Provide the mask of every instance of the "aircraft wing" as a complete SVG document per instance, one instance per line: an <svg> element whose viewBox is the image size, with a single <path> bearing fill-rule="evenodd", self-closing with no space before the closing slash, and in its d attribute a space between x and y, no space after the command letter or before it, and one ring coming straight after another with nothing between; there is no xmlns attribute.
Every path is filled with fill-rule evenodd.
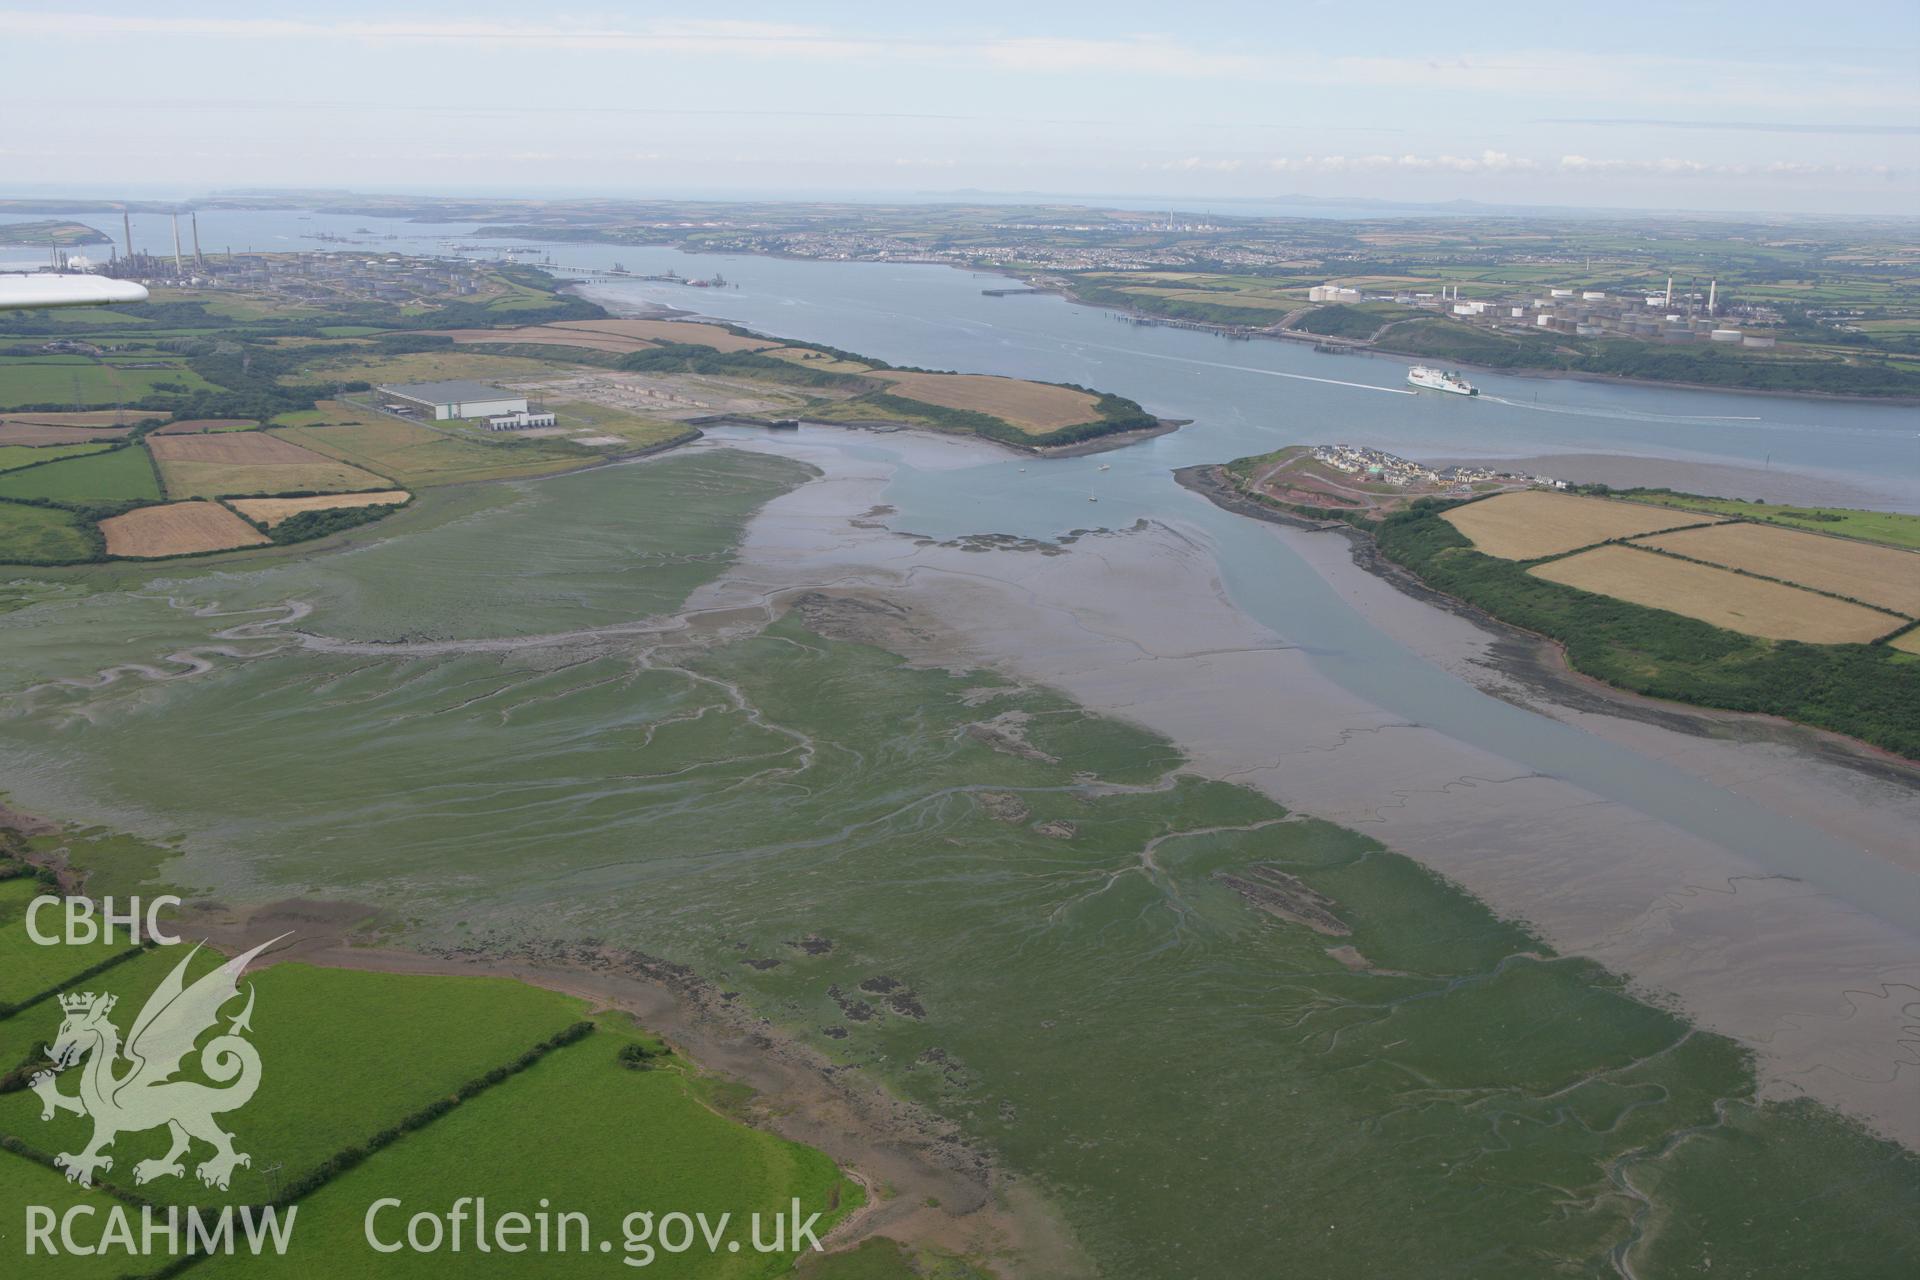
<svg viewBox="0 0 1920 1280"><path fill-rule="evenodd" d="M0 274L0 310L117 304L146 301L149 295L146 287L133 282L86 274L74 275L41 273L37 274Z"/></svg>

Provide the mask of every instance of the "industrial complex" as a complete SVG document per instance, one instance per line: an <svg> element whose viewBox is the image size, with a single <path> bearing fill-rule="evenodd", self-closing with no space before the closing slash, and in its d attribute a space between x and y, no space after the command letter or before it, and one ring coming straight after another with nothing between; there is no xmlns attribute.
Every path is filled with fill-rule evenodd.
<svg viewBox="0 0 1920 1280"><path fill-rule="evenodd" d="M438 382L381 386L375 390L386 399L388 411L405 415L423 413L435 420L491 418L528 414L529 407L527 398L489 384L470 380L453 380Z"/></svg>
<svg viewBox="0 0 1920 1280"><path fill-rule="evenodd" d="M1702 295L1696 291L1676 295L1671 277L1661 291L1623 296L1593 289L1549 288L1544 297L1532 292L1496 299L1462 297L1460 284L1441 285L1437 292L1387 291L1368 292L1332 281L1309 289L1309 301L1322 304L1390 303L1435 311L1461 321L1495 328L1541 330L1584 336L1613 335L1666 344L1709 342L1767 348L1777 345L1775 337L1732 327L1726 322L1727 307L1714 280ZM1766 308L1741 307L1742 317L1750 325L1778 324L1779 317Z"/></svg>

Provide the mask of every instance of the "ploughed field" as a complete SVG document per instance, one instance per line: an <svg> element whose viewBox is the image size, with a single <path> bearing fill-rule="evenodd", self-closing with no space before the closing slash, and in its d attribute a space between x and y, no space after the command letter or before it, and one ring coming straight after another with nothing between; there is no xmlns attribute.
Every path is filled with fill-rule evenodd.
<svg viewBox="0 0 1920 1280"><path fill-rule="evenodd" d="M1552 951L1419 866L1352 832L1291 814L1251 790L1193 777L1167 742L994 674L899 658L915 627L879 601L815 593L763 627L676 621L688 592L723 571L742 521L806 474L795 463L722 452L445 495L379 545L216 577L171 565L168 590L23 606L0 616L0 696L246 628L202 675L41 689L30 716L0 716L0 768L24 779L15 803L179 837L157 878L236 904L299 895L385 904L402 945L517 962L638 953L687 968L698 989L925 1105L1052 1196L1105 1275L1340 1276L1423 1272L1525 1277L1606 1272L1616 1250L1638 1275L1673 1274L1711 1255L1716 1273L1906 1275L1920 1260L1920 1163L1816 1106L1757 1100L1752 1066L1737 1047L1637 998L1604 970ZM314 1196L315 1216L350 1234L346 1181ZM312 605L299 630L335 641L275 642L288 600ZM385 1170L424 1180L427 1151L407 1138ZM620 1174L623 1143L600 1142L601 1172ZM495 1148L467 1145L440 1157L464 1167ZM192 770L168 761L183 736L197 744ZM353 1072L378 1070L382 1052L346 1053ZM572 1123L532 1106L530 1123Z"/></svg>

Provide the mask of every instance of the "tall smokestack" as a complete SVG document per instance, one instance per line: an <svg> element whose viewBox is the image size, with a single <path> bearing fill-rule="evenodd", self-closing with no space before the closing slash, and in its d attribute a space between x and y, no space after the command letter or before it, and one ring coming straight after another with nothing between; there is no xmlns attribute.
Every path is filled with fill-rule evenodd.
<svg viewBox="0 0 1920 1280"><path fill-rule="evenodd" d="M176 278L184 276L181 246L178 226L177 213L171 214Z"/></svg>
<svg viewBox="0 0 1920 1280"><path fill-rule="evenodd" d="M197 265L204 265L204 260L198 235L197 218L197 210L190 213L192 232L192 240Z"/></svg>
<svg viewBox="0 0 1920 1280"><path fill-rule="evenodd" d="M1672 304L1672 295L1673 279L1671 274L1667 279L1664 303L1669 309Z"/></svg>
<svg viewBox="0 0 1920 1280"><path fill-rule="evenodd" d="M1717 314L1717 278L1710 283L1709 297L1707 303L1707 310L1710 318Z"/></svg>
<svg viewBox="0 0 1920 1280"><path fill-rule="evenodd" d="M127 257L131 260L134 256L133 244L131 238L130 214L123 208L123 228L125 240Z"/></svg>

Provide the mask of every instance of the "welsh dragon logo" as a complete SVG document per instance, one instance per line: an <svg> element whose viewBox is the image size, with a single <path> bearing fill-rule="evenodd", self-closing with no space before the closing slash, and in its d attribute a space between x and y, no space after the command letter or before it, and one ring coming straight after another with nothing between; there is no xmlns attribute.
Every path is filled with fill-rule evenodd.
<svg viewBox="0 0 1920 1280"><path fill-rule="evenodd" d="M233 1139L214 1118L247 1105L260 1085L261 1067L258 1052L247 1039L255 999L250 985L245 1007L229 1021L228 1029L197 1050L200 1072L215 1085L175 1078L203 1033L220 1022L220 1010L238 995L238 978L248 964L279 937L232 959L188 986L185 978L198 946L172 970L143 1006L124 1042L110 1018L118 997L87 992L60 996L64 1019L47 1054L54 1066L31 1077L30 1086L43 1102L42 1121L52 1120L60 1110L94 1119L92 1139L80 1153L61 1153L54 1160L71 1182L91 1186L96 1171L112 1171L113 1158L103 1153L119 1135L167 1126L171 1140L166 1155L134 1165L135 1184L184 1175L182 1160L196 1139L213 1147L213 1155L195 1168L199 1181L211 1188L227 1190L234 1168L251 1165L251 1156L234 1150ZM56 1089L57 1075L84 1060L78 1094L64 1095Z"/></svg>

